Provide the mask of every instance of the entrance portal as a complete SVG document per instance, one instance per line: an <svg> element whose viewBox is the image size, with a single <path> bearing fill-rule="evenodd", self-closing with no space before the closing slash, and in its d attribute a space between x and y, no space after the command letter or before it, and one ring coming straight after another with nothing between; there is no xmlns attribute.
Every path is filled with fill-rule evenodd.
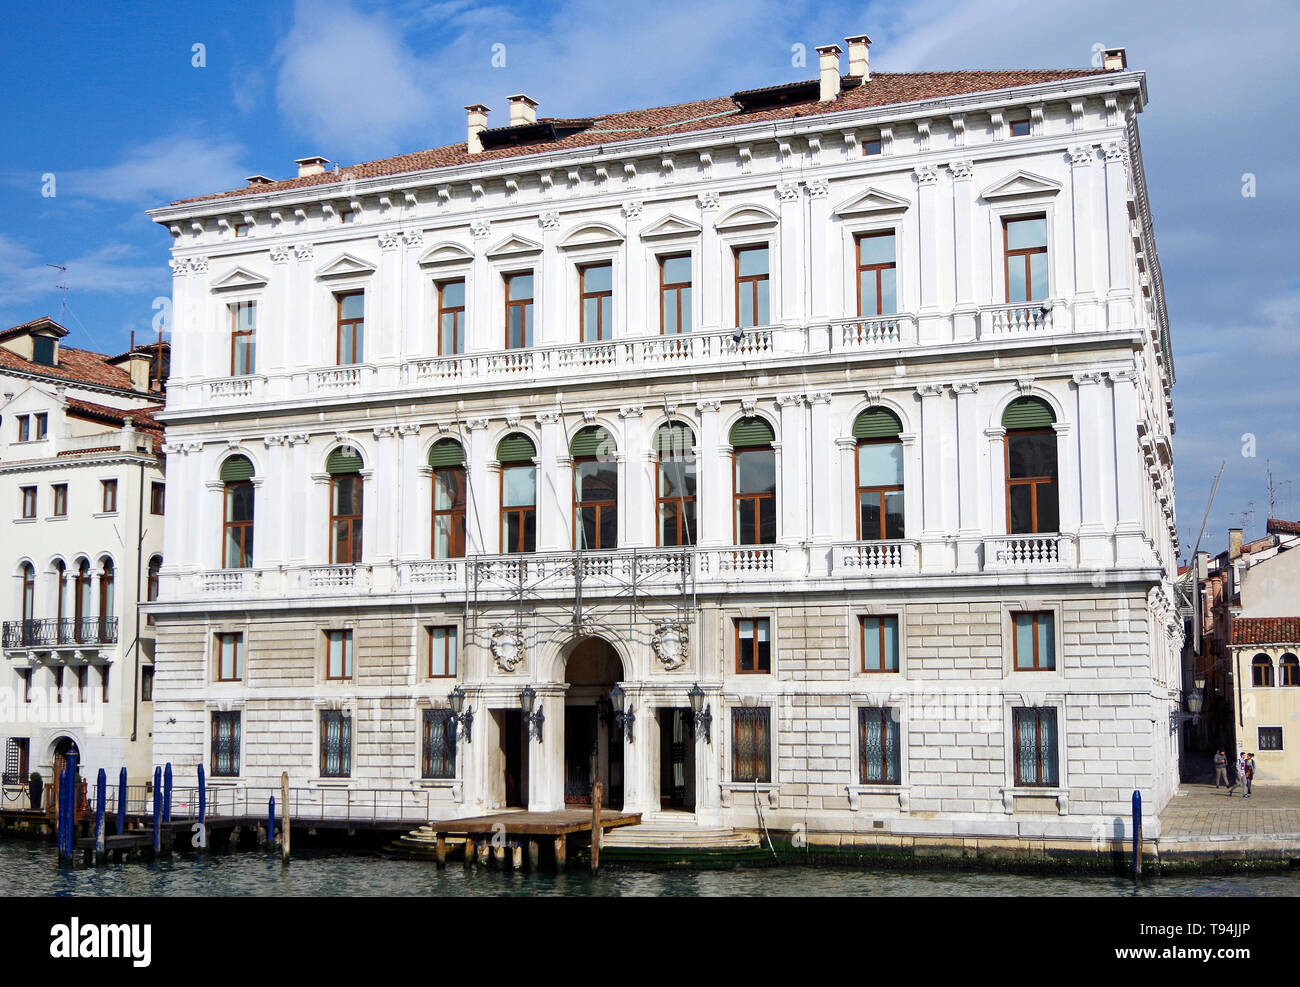
<svg viewBox="0 0 1300 987"><path fill-rule="evenodd" d="M694 718L691 708L661 708L657 710L660 739L660 808L695 811L695 766L693 738L694 734Z"/></svg>
<svg viewBox="0 0 1300 987"><path fill-rule="evenodd" d="M75 741L65 736L59 738L54 747L53 764L55 778L61 777L69 756L74 756L80 761L79 750Z"/></svg>
<svg viewBox="0 0 1300 987"><path fill-rule="evenodd" d="M565 697L564 798L566 805L591 804L595 781L603 782L603 804L612 809L621 809L623 804L624 743L622 730L615 726L608 697L609 690L622 678L622 663L612 646L599 638L588 638L575 645L566 661L565 674L569 687Z"/></svg>
<svg viewBox="0 0 1300 987"><path fill-rule="evenodd" d="M526 807L528 796L528 740L524 727L521 710L515 709L498 709L491 711L499 740L499 755L502 773L503 787L502 798L505 807Z"/></svg>

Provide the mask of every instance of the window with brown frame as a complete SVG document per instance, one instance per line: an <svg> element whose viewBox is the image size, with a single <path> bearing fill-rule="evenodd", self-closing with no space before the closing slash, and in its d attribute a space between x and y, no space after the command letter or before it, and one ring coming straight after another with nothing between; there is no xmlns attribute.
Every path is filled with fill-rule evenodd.
<svg viewBox="0 0 1300 987"><path fill-rule="evenodd" d="M155 669L153 665L144 665L141 669L141 702L150 702L153 698L154 676Z"/></svg>
<svg viewBox="0 0 1300 987"><path fill-rule="evenodd" d="M165 503L165 484L158 482L151 483L150 498L150 513L154 515L163 515Z"/></svg>
<svg viewBox="0 0 1300 987"><path fill-rule="evenodd" d="M735 636L736 671L745 674L765 674L771 672L770 618L736 618L734 622Z"/></svg>
<svg viewBox="0 0 1300 987"><path fill-rule="evenodd" d="M533 346L534 300L534 276L532 271L504 274L505 310L506 317L505 332L505 345L506 349L525 348Z"/></svg>
<svg viewBox="0 0 1300 987"><path fill-rule="evenodd" d="M1058 767L1059 753L1056 709L1051 707L1035 708L1013 708L1013 740L1015 747L1015 785L1020 786L1055 786L1058 782Z"/></svg>
<svg viewBox="0 0 1300 987"><path fill-rule="evenodd" d="M573 459L573 501L575 550L599 550L616 548L618 543L617 460L607 456L584 456Z"/></svg>
<svg viewBox="0 0 1300 987"><path fill-rule="evenodd" d="M879 439L859 439L855 461L858 505L858 540L863 541L890 540L904 538L904 496L902 442L895 438Z"/></svg>
<svg viewBox="0 0 1300 987"><path fill-rule="evenodd" d="M880 135L872 136L862 140L861 144L863 156L874 156L882 154L882 141Z"/></svg>
<svg viewBox="0 0 1300 987"><path fill-rule="evenodd" d="M35 588L35 571L33 566L29 563L24 562L21 567L22 592L21 607L21 620L30 621L34 620Z"/></svg>
<svg viewBox="0 0 1300 987"><path fill-rule="evenodd" d="M256 363L256 337L257 303L253 301L245 301L229 305L231 320L231 377L247 376L255 373Z"/></svg>
<svg viewBox="0 0 1300 987"><path fill-rule="evenodd" d="M453 626L434 626L427 628L428 636L429 655L428 678L454 678L457 674L457 628Z"/></svg>
<svg viewBox="0 0 1300 987"><path fill-rule="evenodd" d="M735 274L736 327L764 326L770 324L769 301L769 249L767 244L734 248Z"/></svg>
<svg viewBox="0 0 1300 987"><path fill-rule="evenodd" d="M1015 612L1011 614L1013 634L1014 668L1018 671L1054 670L1056 666L1056 636L1054 622L1054 614L1050 611L1035 612Z"/></svg>
<svg viewBox="0 0 1300 987"><path fill-rule="evenodd" d="M113 513L117 511L117 480L112 479L108 480L101 480L102 496L102 513Z"/></svg>
<svg viewBox="0 0 1300 987"><path fill-rule="evenodd" d="M228 682L241 681L244 673L244 641L242 631L232 633L217 633L216 638L216 649L217 655L216 680L220 682Z"/></svg>
<svg viewBox="0 0 1300 987"><path fill-rule="evenodd" d="M1009 118L1007 122L1009 136L1014 137L1029 136L1031 132L1030 118L1027 116L1017 116Z"/></svg>
<svg viewBox="0 0 1300 987"><path fill-rule="evenodd" d="M248 568L252 566L254 526L254 488L251 481L229 481L224 484L223 511L223 546L222 567L230 569Z"/></svg>
<svg viewBox="0 0 1300 987"><path fill-rule="evenodd" d="M522 553L535 551L536 539L536 467L532 460L536 453L531 441L522 435L514 434L503 439L498 449L498 457L501 463L499 487L501 553L506 554Z"/></svg>
<svg viewBox="0 0 1300 987"><path fill-rule="evenodd" d="M63 704L64 682L64 678L65 666L60 665L55 668L56 704Z"/></svg>
<svg viewBox="0 0 1300 987"><path fill-rule="evenodd" d="M776 540L776 485L775 452L770 442L761 446L733 448L734 529L735 545L773 544Z"/></svg>
<svg viewBox="0 0 1300 987"><path fill-rule="evenodd" d="M23 703L29 703L32 701L31 695L32 669L30 668L16 669L22 682Z"/></svg>
<svg viewBox="0 0 1300 987"><path fill-rule="evenodd" d="M88 696L87 688L88 684L88 666L78 666L76 669L77 693L77 701L81 703L86 703Z"/></svg>
<svg viewBox="0 0 1300 987"><path fill-rule="evenodd" d="M863 785L881 784L896 785L901 783L901 752L899 724L896 709L887 707L859 707L859 783Z"/></svg>
<svg viewBox="0 0 1300 987"><path fill-rule="evenodd" d="M251 229L251 224L244 222L239 222L234 225L233 230L235 238L241 238L249 236Z"/></svg>
<svg viewBox="0 0 1300 987"><path fill-rule="evenodd" d="M52 511L52 515L56 517L62 517L67 516L67 502L68 484L55 484L52 488L53 498Z"/></svg>
<svg viewBox="0 0 1300 987"><path fill-rule="evenodd" d="M865 317L885 315L897 312L896 287L896 238L894 230L857 234L856 239L858 315Z"/></svg>
<svg viewBox="0 0 1300 987"><path fill-rule="evenodd" d="M1048 298L1048 255L1046 214L1036 215L1003 219L1004 243L1004 264L1006 299L1008 303L1035 301Z"/></svg>
<svg viewBox="0 0 1300 987"><path fill-rule="evenodd" d="M770 707L732 707L732 782L771 783L771 750Z"/></svg>
<svg viewBox="0 0 1300 987"><path fill-rule="evenodd" d="M110 674L111 667L107 665L100 666L101 690L101 701L107 703L109 700Z"/></svg>
<svg viewBox="0 0 1300 987"><path fill-rule="evenodd" d="M661 334L668 335L687 333L692 330L692 259L689 253L659 256Z"/></svg>
<svg viewBox="0 0 1300 987"><path fill-rule="evenodd" d="M613 299L612 276L612 262L603 262L579 266L580 298L580 337L582 342L594 342L607 340L612 337L612 303Z"/></svg>
<svg viewBox="0 0 1300 987"><path fill-rule="evenodd" d="M353 632L349 630L327 630L326 635L326 678L330 680L349 680L353 678Z"/></svg>
<svg viewBox="0 0 1300 987"><path fill-rule="evenodd" d="M467 493L467 473L463 466L435 468L433 472L432 540L431 552L433 558L462 558L465 554L466 511Z"/></svg>
<svg viewBox="0 0 1300 987"><path fill-rule="evenodd" d="M17 442L26 442L31 441L31 420L29 415L21 415L16 417L18 437Z"/></svg>
<svg viewBox="0 0 1300 987"><path fill-rule="evenodd" d="M656 434L655 447L658 457L656 473L656 512L658 545L668 547L695 545L697 537L696 506L697 480L697 465L694 453L695 437L688 425L671 422L660 427Z"/></svg>
<svg viewBox="0 0 1300 987"><path fill-rule="evenodd" d="M21 517L25 519L31 519L37 517L37 488L34 486L25 486L20 488L21 498Z"/></svg>
<svg viewBox="0 0 1300 987"><path fill-rule="evenodd" d="M1282 656L1279 663L1280 677L1280 686L1285 687L1300 687L1300 659L1295 654L1287 653Z"/></svg>
<svg viewBox="0 0 1300 987"><path fill-rule="evenodd" d="M1271 658L1267 654L1260 653L1253 658L1251 667L1252 687L1274 687L1274 670Z"/></svg>
<svg viewBox="0 0 1300 987"><path fill-rule="evenodd" d="M158 600L160 585L160 569L163 561L160 556L152 556L149 562L147 572L146 595L147 602ZM147 614L146 619L146 625L154 625L154 614Z"/></svg>
<svg viewBox="0 0 1300 987"><path fill-rule="evenodd" d="M867 673L899 672L899 656L898 617L894 615L868 616L859 616L860 632L860 652L862 656L862 672Z"/></svg>
<svg viewBox="0 0 1300 987"><path fill-rule="evenodd" d="M337 565L358 565L362 559L363 491L363 478L358 472L330 475L330 563Z"/></svg>
<svg viewBox="0 0 1300 987"><path fill-rule="evenodd" d="M342 293L335 296L337 317L336 365L343 366L364 362L364 323L365 295L364 291Z"/></svg>
<svg viewBox="0 0 1300 987"><path fill-rule="evenodd" d="M1057 437L1054 429L1009 429L1005 437L1008 534L1056 533L1059 529L1059 507L1057 477Z"/></svg>
<svg viewBox="0 0 1300 987"><path fill-rule="evenodd" d="M465 341L466 283L464 279L457 279L438 283L438 355L443 356L460 354L464 352Z"/></svg>
<svg viewBox="0 0 1300 987"><path fill-rule="evenodd" d="M39 441L45 438L47 434L48 417L48 413L37 413L35 416L35 426L36 430L35 439Z"/></svg>

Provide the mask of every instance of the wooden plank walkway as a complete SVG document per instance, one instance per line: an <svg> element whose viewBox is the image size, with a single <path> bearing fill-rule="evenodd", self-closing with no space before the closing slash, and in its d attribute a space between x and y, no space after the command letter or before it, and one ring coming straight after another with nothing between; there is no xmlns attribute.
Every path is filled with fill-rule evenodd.
<svg viewBox="0 0 1300 987"><path fill-rule="evenodd" d="M445 865L448 837L464 837L465 863L473 861L476 850L484 857L488 851L487 840L499 834L507 841L520 840L527 843L529 864L536 871L540 857L539 838L548 837L553 840L557 870L565 869L568 837L585 834L590 839L597 825L592 809L585 808L545 812L513 811L474 817L431 821L422 828L436 837L436 855L439 866ZM640 824L642 814L603 810L599 814L599 831Z"/></svg>

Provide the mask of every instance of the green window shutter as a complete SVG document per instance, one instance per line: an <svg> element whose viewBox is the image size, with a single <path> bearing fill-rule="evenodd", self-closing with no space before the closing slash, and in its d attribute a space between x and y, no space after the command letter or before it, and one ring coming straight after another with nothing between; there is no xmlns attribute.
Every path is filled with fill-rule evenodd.
<svg viewBox="0 0 1300 987"><path fill-rule="evenodd" d="M436 468L463 466L465 461L464 450L457 441L450 439L444 439L435 443L429 451L428 462L431 467Z"/></svg>
<svg viewBox="0 0 1300 987"><path fill-rule="evenodd" d="M536 452L532 441L525 435L518 433L513 433L502 439L497 448L497 461L505 463L526 461L530 462L535 458Z"/></svg>
<svg viewBox="0 0 1300 987"><path fill-rule="evenodd" d="M763 446L772 443L774 439L774 432L772 428L763 418L751 417L742 419L735 423L730 432L729 439L731 447Z"/></svg>
<svg viewBox="0 0 1300 987"><path fill-rule="evenodd" d="M247 481L253 478L254 472L251 462L245 455L235 455L226 459L223 463L220 470L220 481L225 482L236 482Z"/></svg>
<svg viewBox="0 0 1300 987"><path fill-rule="evenodd" d="M880 439L897 437L901 432L901 423L893 413L886 409L877 407L865 410L855 418L852 435L857 439Z"/></svg>
<svg viewBox="0 0 1300 987"><path fill-rule="evenodd" d="M359 451L355 447L343 446L331 452L326 463L326 472L332 475L358 473L363 469L364 463Z"/></svg>
<svg viewBox="0 0 1300 987"><path fill-rule="evenodd" d="M1007 407L1002 417L1002 426L1007 429L1027 429L1051 427L1055 421L1054 415L1049 406L1039 398L1019 398Z"/></svg>
<svg viewBox="0 0 1300 987"><path fill-rule="evenodd" d="M571 443L570 454L574 458L613 454L617 448L607 430L599 426L590 426L582 429L576 434Z"/></svg>
<svg viewBox="0 0 1300 987"><path fill-rule="evenodd" d="M654 449L660 456L689 454L690 450L695 446L695 437L693 432L686 424L671 422L660 427L656 433Z"/></svg>

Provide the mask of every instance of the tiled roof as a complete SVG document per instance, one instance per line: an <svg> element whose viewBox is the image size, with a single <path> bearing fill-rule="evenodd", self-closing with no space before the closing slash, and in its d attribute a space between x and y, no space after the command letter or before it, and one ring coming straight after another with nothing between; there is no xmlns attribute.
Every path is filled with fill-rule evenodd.
<svg viewBox="0 0 1300 987"><path fill-rule="evenodd" d="M304 188L423 171L437 168L602 145L657 135L675 135L735 125L812 116L998 90L1105 74L1105 70L1087 69L1056 70L964 71L908 73L873 73L869 82L841 92L835 100L823 104L814 99L743 112L732 95L669 106L619 112L593 117L591 127L553 141L495 147L470 155L464 142L349 166L341 169L182 200L178 204ZM538 122L558 122L556 118L541 118Z"/></svg>
<svg viewBox="0 0 1300 987"><path fill-rule="evenodd" d="M93 448L68 450L60 451L56 456L63 457L81 456L98 453L120 451L120 447L115 445L113 446L97 447Z"/></svg>
<svg viewBox="0 0 1300 987"><path fill-rule="evenodd" d="M1271 534L1295 534L1300 535L1300 522L1273 518L1267 519L1266 531Z"/></svg>
<svg viewBox="0 0 1300 987"><path fill-rule="evenodd" d="M1243 617L1234 619L1232 623L1232 645L1300 644L1300 617L1260 618Z"/></svg>
<svg viewBox="0 0 1300 987"><path fill-rule="evenodd" d="M103 354L60 345L58 352L59 366L51 367L28 360L0 346L0 370L7 368L45 377L127 390L133 390L131 376L127 371L110 365Z"/></svg>
<svg viewBox="0 0 1300 987"><path fill-rule="evenodd" d="M66 336L69 331L64 327L48 316L42 316L27 323L0 331L0 341L18 337L38 327L42 327L52 330L60 337Z"/></svg>
<svg viewBox="0 0 1300 987"><path fill-rule="evenodd" d="M131 419L136 430L162 431L163 426L153 418L153 413L163 410L163 406L157 406L128 409L110 407L68 397L67 402L70 411L78 416L117 425L122 426L127 418Z"/></svg>

